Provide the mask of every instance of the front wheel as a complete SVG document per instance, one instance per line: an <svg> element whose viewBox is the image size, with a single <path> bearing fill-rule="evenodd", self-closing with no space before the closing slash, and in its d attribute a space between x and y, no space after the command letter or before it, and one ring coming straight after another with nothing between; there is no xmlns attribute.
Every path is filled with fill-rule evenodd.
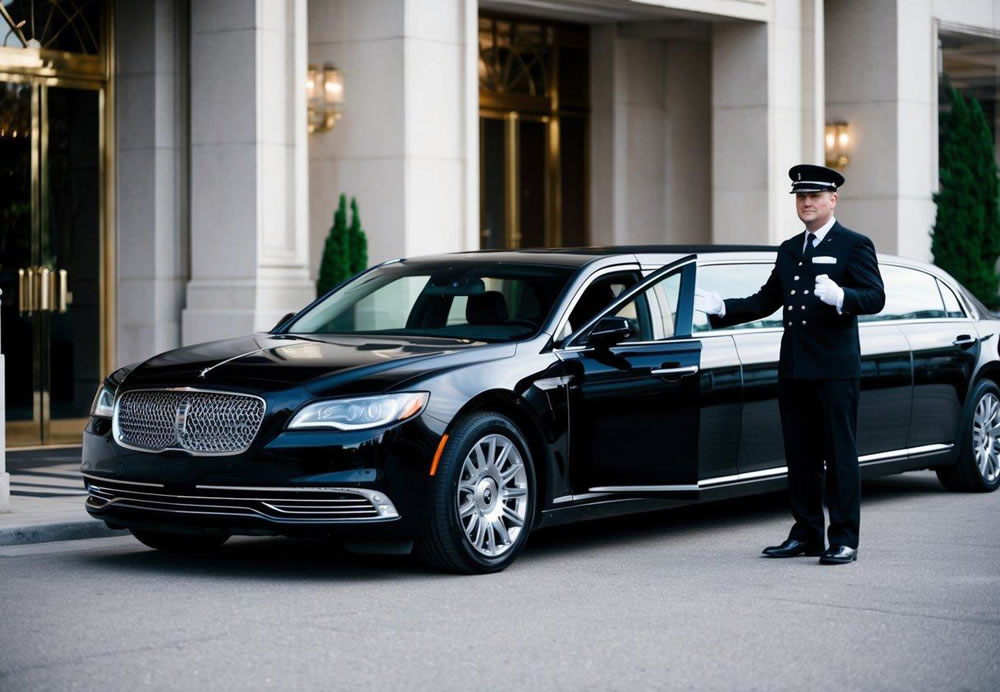
<svg viewBox="0 0 1000 692"><path fill-rule="evenodd" d="M499 571L511 564L525 544L533 522L536 500L534 467L530 451L523 435L511 420L497 413L481 412L463 418L453 428L430 486L424 536L417 544L417 552L429 566L446 571L465 573L483 573Z"/></svg>
<svg viewBox="0 0 1000 692"><path fill-rule="evenodd" d="M937 468L936 472L941 483L950 490L977 492L991 492L1000 487L1000 389L993 381L983 380L977 384L970 399L972 408L967 412L962 428L958 460L956 464Z"/></svg>
<svg viewBox="0 0 1000 692"><path fill-rule="evenodd" d="M189 534L131 529L131 533L141 542L147 546L163 552L196 554L207 552L219 547L228 540L229 536L224 534L220 535L212 534Z"/></svg>

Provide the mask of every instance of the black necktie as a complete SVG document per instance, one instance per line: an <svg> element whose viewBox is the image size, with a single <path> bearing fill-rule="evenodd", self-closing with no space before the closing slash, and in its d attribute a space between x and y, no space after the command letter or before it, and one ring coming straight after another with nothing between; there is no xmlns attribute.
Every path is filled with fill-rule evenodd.
<svg viewBox="0 0 1000 692"><path fill-rule="evenodd" d="M806 247L804 255L806 256L810 256L815 247L814 243L815 243L816 238L815 234L811 232L807 234L807 238Z"/></svg>

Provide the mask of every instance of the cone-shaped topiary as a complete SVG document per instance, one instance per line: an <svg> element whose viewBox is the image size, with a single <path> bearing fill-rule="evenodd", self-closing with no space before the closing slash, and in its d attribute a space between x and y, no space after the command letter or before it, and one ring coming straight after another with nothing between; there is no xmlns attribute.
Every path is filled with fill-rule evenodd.
<svg viewBox="0 0 1000 692"><path fill-rule="evenodd" d="M351 202L351 222L349 231L350 249L350 271L352 275L359 273L367 268L367 241L365 232L363 231L356 200L353 196Z"/></svg>
<svg viewBox="0 0 1000 692"><path fill-rule="evenodd" d="M944 134L940 146L940 191L933 196L938 208L932 235L932 251L935 264L947 271L989 307L996 308L1000 303L996 265L1000 252L1000 186L990 130L978 101L973 96L967 101L957 89L950 88L951 112L943 116Z"/></svg>
<svg viewBox="0 0 1000 692"><path fill-rule="evenodd" d="M352 275L350 260L350 240L346 217L346 195L340 194L338 208L334 214L333 225L325 242L317 283L317 295L323 295L344 280Z"/></svg>

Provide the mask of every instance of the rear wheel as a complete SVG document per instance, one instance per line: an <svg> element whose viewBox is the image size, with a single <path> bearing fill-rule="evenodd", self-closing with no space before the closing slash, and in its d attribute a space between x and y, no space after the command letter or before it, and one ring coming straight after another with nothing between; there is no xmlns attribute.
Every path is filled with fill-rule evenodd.
<svg viewBox="0 0 1000 692"><path fill-rule="evenodd" d="M207 552L219 547L228 540L229 535L197 534L177 533L130 529L135 538L147 546L163 552L178 553L200 553Z"/></svg>
<svg viewBox="0 0 1000 692"><path fill-rule="evenodd" d="M967 411L962 429L958 461L955 465L936 468L939 480L949 490L977 492L991 492L1000 487L1000 389L993 381L983 380L977 384L970 399L972 407Z"/></svg>
<svg viewBox="0 0 1000 692"><path fill-rule="evenodd" d="M465 417L454 426L430 488L424 534L417 546L418 555L432 567L450 572L483 573L499 571L511 564L525 544L532 525L536 501L534 468L529 448L522 434L511 420L497 413L483 412Z"/></svg>

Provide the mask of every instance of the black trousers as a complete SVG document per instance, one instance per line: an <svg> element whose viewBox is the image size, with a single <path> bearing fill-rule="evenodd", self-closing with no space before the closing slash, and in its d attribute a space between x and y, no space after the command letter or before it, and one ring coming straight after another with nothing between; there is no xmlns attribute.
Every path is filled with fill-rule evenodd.
<svg viewBox="0 0 1000 692"><path fill-rule="evenodd" d="M860 516L860 474L856 444L859 380L809 380L781 379L778 390L786 460L788 468L789 500L795 522L788 537L822 546L824 530L824 461L825 465L825 497L830 517L828 536L830 545L858 547Z"/></svg>

